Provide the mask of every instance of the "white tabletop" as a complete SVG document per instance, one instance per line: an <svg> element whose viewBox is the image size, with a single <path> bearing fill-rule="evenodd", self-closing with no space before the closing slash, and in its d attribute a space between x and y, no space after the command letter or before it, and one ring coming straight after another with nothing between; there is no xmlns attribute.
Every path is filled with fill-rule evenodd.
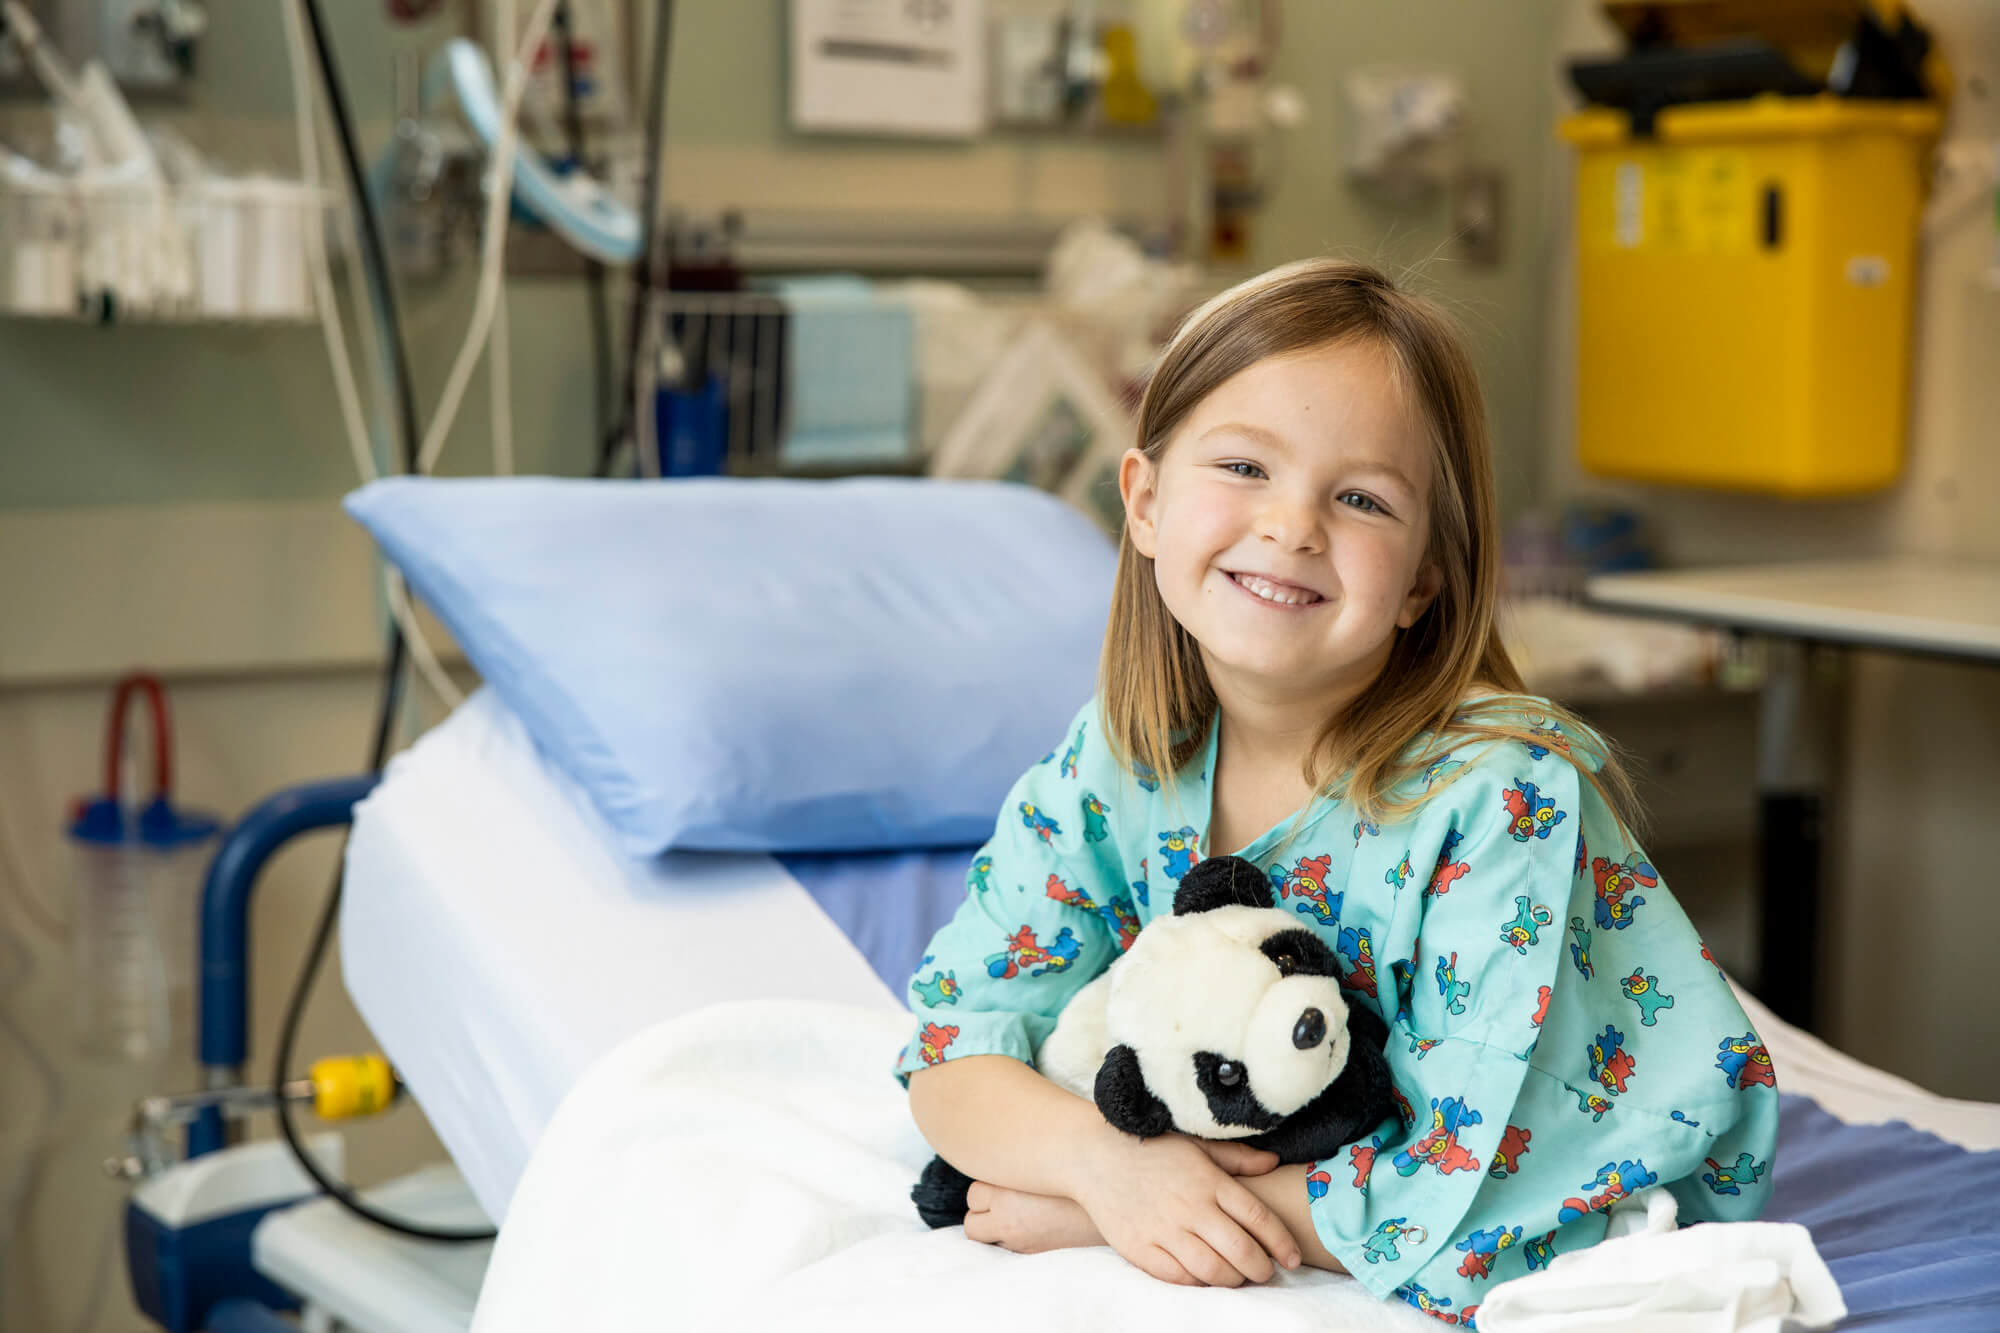
<svg viewBox="0 0 2000 1333"><path fill-rule="evenodd" d="M1927 557L1898 556L1842 561L1823 561L1599 575L1587 579L1586 596L1592 604L1608 609L1680 618L1715 625L1827 642L2000 661L2000 564Z"/></svg>

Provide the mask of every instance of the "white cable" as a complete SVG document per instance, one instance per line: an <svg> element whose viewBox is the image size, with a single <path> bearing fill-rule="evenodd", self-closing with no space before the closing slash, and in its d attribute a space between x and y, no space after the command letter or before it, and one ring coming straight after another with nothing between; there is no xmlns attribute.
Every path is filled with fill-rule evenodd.
<svg viewBox="0 0 2000 1333"><path fill-rule="evenodd" d="M501 476L511 475L513 471L513 437L511 411L511 356L508 301L503 277L496 298L487 365L490 400L490 421L494 474ZM517 16L514 0L497 0L496 28L499 35L499 48L504 50L514 35Z"/></svg>
<svg viewBox="0 0 2000 1333"><path fill-rule="evenodd" d="M348 354L320 228L316 225L307 231L308 256L349 441L359 475L365 483L378 475L373 448ZM284 6L288 49L292 63L295 107L302 171L316 197L318 192L317 135L308 83L308 67L300 0L290 0ZM464 694L451 682L418 622L400 572L387 568L387 600L391 613L403 633L412 658L433 691L451 708L463 702Z"/></svg>
<svg viewBox="0 0 2000 1333"><path fill-rule="evenodd" d="M503 286L496 301L488 357L493 469L496 476L508 476L514 473L514 455L511 410L511 360L507 295Z"/></svg>
<svg viewBox="0 0 2000 1333"><path fill-rule="evenodd" d="M481 274L472 320L419 453L419 472L432 472L490 328L502 278L507 215L511 197L518 114L526 83L527 63L539 47L552 22L557 0L539 0L505 76L500 127L491 162L491 177L482 242Z"/></svg>
<svg viewBox="0 0 2000 1333"><path fill-rule="evenodd" d="M364 483L377 477L372 446L339 315L325 249L324 229L326 212L321 199L315 119L300 0L291 0L283 5L288 55L291 68L295 120L301 169L313 209L305 234L305 249L341 413L356 468Z"/></svg>
<svg viewBox="0 0 2000 1333"><path fill-rule="evenodd" d="M405 582L400 572L391 566L387 571L387 598L392 612L403 633L412 658L432 690L448 708L455 708L464 702L466 697L450 679L422 631L409 598Z"/></svg>
<svg viewBox="0 0 2000 1333"><path fill-rule="evenodd" d="M649 292L636 295L641 307L641 333L636 355L638 359L634 374L633 437L636 470L641 477L652 479L663 476L663 463L658 436L656 410L658 371L661 350L658 344L660 314Z"/></svg>

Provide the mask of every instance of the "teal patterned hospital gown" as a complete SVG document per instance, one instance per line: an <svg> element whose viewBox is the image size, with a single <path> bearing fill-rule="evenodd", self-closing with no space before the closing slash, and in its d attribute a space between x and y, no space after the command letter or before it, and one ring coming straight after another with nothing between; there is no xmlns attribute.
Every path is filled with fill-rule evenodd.
<svg viewBox="0 0 2000 1333"><path fill-rule="evenodd" d="M1343 994L1385 1018L1401 1114L1309 1173L1310 1211L1325 1248L1378 1297L1394 1296L1449 1322L1471 1325L1488 1289L1601 1240L1612 1201L1658 1183L1676 1195L1681 1222L1755 1219L1769 1198L1779 1106L1771 1062L1719 969L1654 868L1563 754L1594 764L1593 738L1567 736L1523 703L1523 719L1542 728L1545 746L1493 739L1468 743L1421 775L1433 794L1399 823L1361 823L1341 800L1316 799L1294 841L1279 854L1290 820L1236 852L1268 870L1278 906L1319 930L1341 959ZM934 939L909 988L917 1030L897 1065L899 1076L957 1056L998 1053L1030 1062L1067 999L1106 967L1156 915L1170 913L1177 881L1210 850L1205 844L1217 729L1174 785L1133 779L1107 751L1094 700L1080 711L1056 750L1021 777L969 872L967 901Z"/></svg>

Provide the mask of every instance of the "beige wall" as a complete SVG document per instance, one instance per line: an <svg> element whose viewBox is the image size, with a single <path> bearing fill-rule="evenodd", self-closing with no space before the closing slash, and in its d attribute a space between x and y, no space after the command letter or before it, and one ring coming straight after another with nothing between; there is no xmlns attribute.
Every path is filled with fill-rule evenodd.
<svg viewBox="0 0 2000 1333"><path fill-rule="evenodd" d="M1954 1096L2000 1100L2000 1017L1984 998L1990 940L2000 934L2000 897L1987 891L1996 756L2000 756L2000 669L1944 664L1877 653L1855 653L1846 716L1848 755L1829 831L1831 913L1826 1035L1861 1058ZM1550 494L1613 497L1645 513L1669 563L1695 565L1910 551L2000 561L2000 295L1982 281L1992 250L1990 203L1965 210L1929 238L1921 260L1909 464L1901 482L1877 496L1836 502L1797 502L1606 482L1583 474L1574 461L1574 279L1567 158L1550 155L1552 264L1548 276L1549 332L1544 359L1547 476ZM2000 10L1987 0L1924 0L1915 8L1936 33L1953 67L1956 87L1945 142L1994 142L2000 135ZM1602 49L1609 35L1593 4L1565 0L1557 44L1564 54Z"/></svg>
<svg viewBox="0 0 2000 1333"><path fill-rule="evenodd" d="M1451 308L1468 333L1490 410L1503 512L1514 513L1531 502L1542 472L1542 321L1545 302L1545 167L1551 151L1549 68L1555 0L1468 4L1452 0L1397 0L1394 4L1295 3L1284 5L1286 30L1273 77L1300 89L1308 109L1307 127L1277 147L1268 210L1258 223L1255 253L1259 267L1325 251L1370 261ZM1342 83L1349 72L1383 67L1454 75L1465 88L1467 118L1462 153L1467 164L1497 170L1505 183L1502 254L1491 267L1468 263L1455 241L1449 199L1443 192L1407 204L1349 182L1342 169L1351 130Z"/></svg>

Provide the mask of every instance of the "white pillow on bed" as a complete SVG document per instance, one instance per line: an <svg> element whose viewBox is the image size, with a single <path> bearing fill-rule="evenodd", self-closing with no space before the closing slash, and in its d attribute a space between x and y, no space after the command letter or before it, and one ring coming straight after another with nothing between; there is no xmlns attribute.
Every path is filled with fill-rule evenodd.
<svg viewBox="0 0 2000 1333"><path fill-rule="evenodd" d="M1094 686L1116 552L1083 516L1043 492L1003 483L877 478L822 482L706 478L665 481L391 478L354 492L345 503L456 637L477 670L553 760L579 780L630 850L836 850L978 843L990 834L999 805L1021 772L1041 757Z"/></svg>

